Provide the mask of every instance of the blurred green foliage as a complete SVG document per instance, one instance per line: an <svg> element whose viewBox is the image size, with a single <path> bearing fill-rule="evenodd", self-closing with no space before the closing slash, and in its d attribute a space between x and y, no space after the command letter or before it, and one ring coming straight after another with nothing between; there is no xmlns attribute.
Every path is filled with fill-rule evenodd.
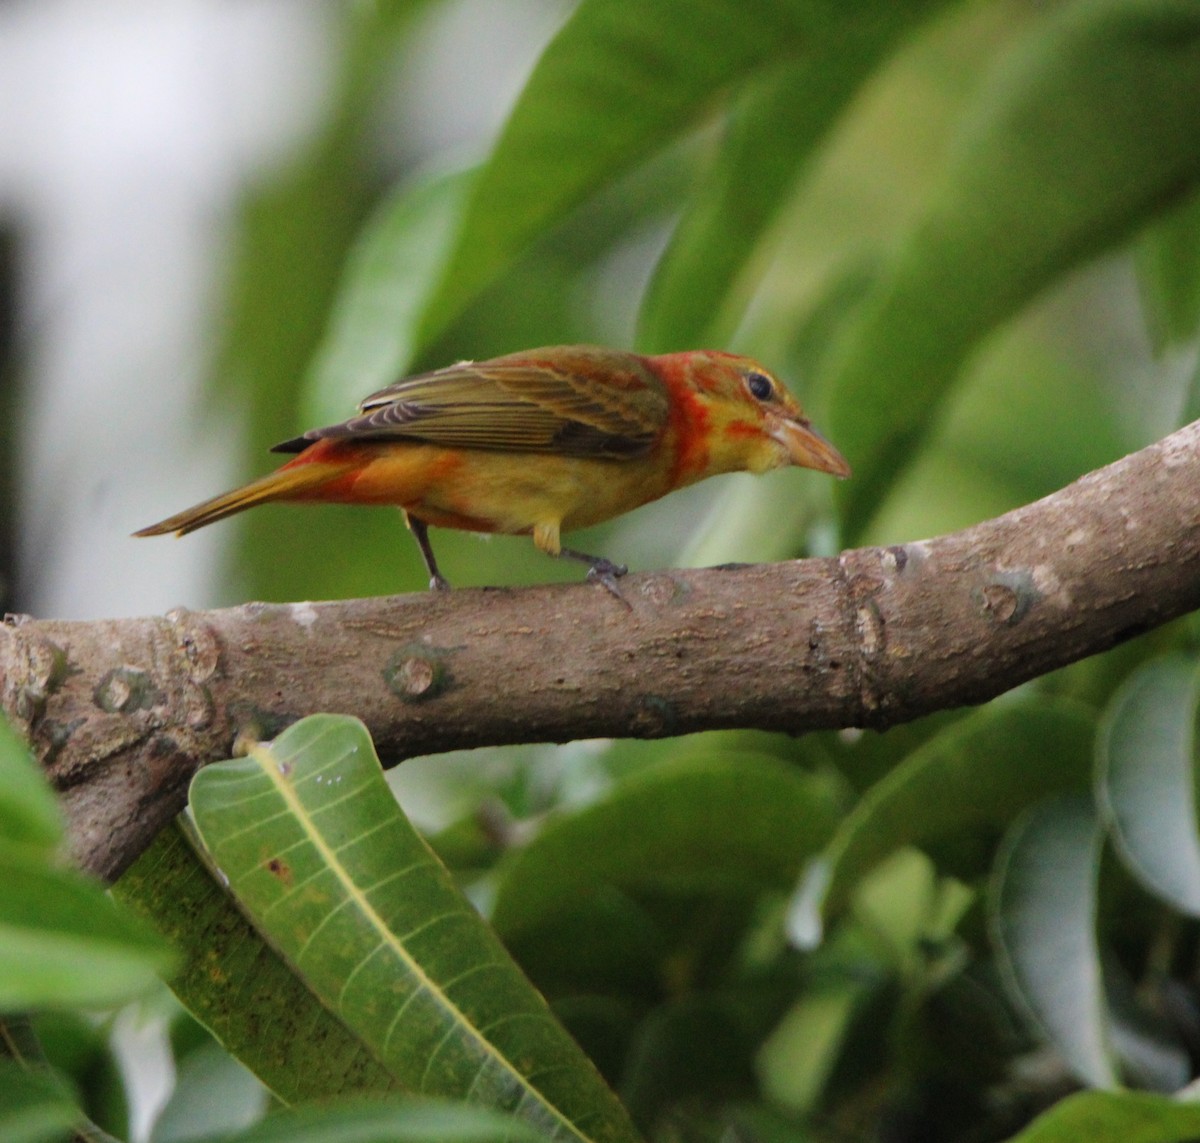
<svg viewBox="0 0 1200 1143"><path fill-rule="evenodd" d="M301 157L247 196L210 399L244 415L247 473L265 469L264 450L404 371L544 344L592 340L654 351L710 344L754 354L786 376L856 469L837 491L806 473L710 482L577 539L636 566L791 557L860 542L906 541L969 524L1043 495L1200 414L1200 6L1192 0L1000 0L836 3L789 0L579 0L545 48L486 160L390 174L373 129L411 14L425 3L344 5L341 77L324 126ZM1172 1095L1200 1065L1200 849L1196 826L1197 625L1187 620L974 711L948 713L884 734L844 732L791 741L749 731L675 741L489 751L407 767L398 784L437 818L431 845L497 929L650 1140L815 1141L1180 1141L1200 1136L1200 1111ZM231 524L226 598L296 599L421 589L425 573L397 518L387 511L269 507ZM343 1090L326 1072L296 1090L295 1015L311 1011L284 988L255 988L204 955L220 931L247 973L289 973L233 909L156 907L185 951L196 1013L288 1101ZM438 534L439 556L451 582L517 584L578 575L517 540ZM169 885L179 849L147 856L121 892L134 901ZM481 1138L496 1125L446 1120L424 1138ZM348 1031L311 1006L314 1042L343 1044ZM305 1138L336 1139L350 1112L307 1123ZM62 1097L13 1084L55 1124ZM366 1091L388 1086L376 1058L352 1064Z"/></svg>

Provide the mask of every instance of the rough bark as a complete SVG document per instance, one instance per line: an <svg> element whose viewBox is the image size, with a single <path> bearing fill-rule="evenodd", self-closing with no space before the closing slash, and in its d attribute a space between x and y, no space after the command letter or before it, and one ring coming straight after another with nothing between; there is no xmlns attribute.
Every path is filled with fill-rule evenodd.
<svg viewBox="0 0 1200 1143"><path fill-rule="evenodd" d="M884 727L940 709L981 702L1027 680L1106 648L1200 606L1200 428L1200 421L1036 503L938 539L772 565L632 575L622 581L624 604L598 585L473 590L338 602L265 605L128 620L72 622L9 617L0 629L0 704L30 739L68 808L75 852L84 867L115 877L183 803L187 781L197 768L316 710L347 712L364 719L386 761L471 746L606 736L656 737L720 727L757 727L795 733L830 727Z"/></svg>

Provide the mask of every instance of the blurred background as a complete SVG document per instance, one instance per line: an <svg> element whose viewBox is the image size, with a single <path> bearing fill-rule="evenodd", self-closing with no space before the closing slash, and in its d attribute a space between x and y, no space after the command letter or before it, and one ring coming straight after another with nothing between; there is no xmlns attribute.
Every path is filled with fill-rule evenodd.
<svg viewBox="0 0 1200 1143"><path fill-rule="evenodd" d="M1038 498L1200 416L1200 181L1194 5L1148 0L705 4L569 0L238 0L0 0L0 609L62 619L141 615L262 600L320 599L425 590L425 569L394 511L269 505L183 539L133 540L128 533L274 466L271 444L350 414L360 397L410 371L542 345L585 341L655 352L706 345L755 355L783 377L856 469L844 485L799 470L708 481L570 541L640 569L828 554L850 545L911 541L966 526ZM653 1139L1000 1140L1077 1086L1179 1089L1200 1064L1200 848L1195 829L1196 625L1186 620L973 711L950 712L885 734L719 735L650 743L574 743L411 760L391 774L403 804L484 911L507 892L546 929L502 936ZM117 1018L134 1096L131 1137L165 1143L252 1122L266 1093L194 1023L174 1018L167 1048L164 993ZM433 533L441 567L455 587L579 580L579 568L542 557L526 539ZM578 847L557 866L610 879L624 896L561 922L518 871L551 823ZM1110 819L1123 800L1100 770L1092 807L1092 756L1135 774L1128 818L1187 845L1138 857ZM115 1131L130 1118L114 1073L86 1086L88 1112ZM810 836L761 828L783 770ZM714 766L759 783L733 806L700 804ZM1071 992L1030 966L1066 932ZM710 841L750 855L735 891L712 865ZM658 777L682 809L664 824L636 781ZM1009 891L1014 852L1051 876ZM810 862L834 873L837 895L812 890ZM616 805L600 848L587 815ZM663 881L638 842L662 837ZM1145 716L1110 752L1115 727ZM1119 987L1096 983L1120 959ZM1164 719L1178 732L1162 755Z"/></svg>
<svg viewBox="0 0 1200 1143"><path fill-rule="evenodd" d="M248 452L263 436L246 422L255 415L252 375L214 376L227 359L240 364L233 303L256 243L273 244L292 271L274 284L280 296L264 300L278 326L267 335L288 357L290 376L279 378L273 425L301 423L306 361L328 320L327 308L353 229L388 187L417 170L481 155L566 5L535 1L404 6L404 31L382 28L378 43L358 44L346 5L273 2L90 5L89 3L0 3L1 389L6 447L0 552L4 609L71 618L130 615L244 599L232 582L234 531L201 535L188 545L135 543L131 530L275 462ZM397 566L393 590L411 585L400 570L408 538L392 518ZM302 186L323 161L322 186ZM308 208L304 223L287 215Z"/></svg>
<svg viewBox="0 0 1200 1143"><path fill-rule="evenodd" d="M0 571L4 608L49 617L121 616L266 598L315 598L417 589L422 579L408 538L393 512L273 507L182 540L132 541L130 531L275 465L267 446L301 429L349 414L358 398L406 369L567 340L668 349L687 345L638 321L642 298L682 208L719 142L714 124L703 122L572 213L428 345L398 331L393 346L356 356L332 312L356 237L390 195L452 179L487 153L532 64L571 6L551 0L335 5L274 2L94 5L10 0L0 6L0 280L4 470L0 482ZM1178 420L1193 347L1155 355L1141 312L1132 256L1108 255L1069 275L986 342L945 402L925 448L872 520L874 538L910 539L969 523L1031 498L1158 436ZM810 385L832 323L929 190L961 102L1002 37L1016 35L1034 6L1010 1L954 14L866 83L786 195L780 192L722 317L715 306L705 341L755 353L783 374L820 417L829 400ZM791 472L758 484L740 477L688 491L581 540L637 567L773 558L832 547L827 491L817 477ZM436 535L452 582L477 585L575 577L515 540ZM408 209L429 211L412 232L431 244L448 223L418 201ZM405 307L402 281L390 285L397 306Z"/></svg>

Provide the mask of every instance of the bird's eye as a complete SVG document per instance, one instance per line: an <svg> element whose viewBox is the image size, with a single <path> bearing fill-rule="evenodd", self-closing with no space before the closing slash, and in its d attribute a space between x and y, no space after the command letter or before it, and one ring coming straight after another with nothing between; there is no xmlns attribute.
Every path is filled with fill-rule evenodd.
<svg viewBox="0 0 1200 1143"><path fill-rule="evenodd" d="M747 389L756 400L765 401L772 399L776 393L772 380L764 374L759 372L750 372L746 378Z"/></svg>

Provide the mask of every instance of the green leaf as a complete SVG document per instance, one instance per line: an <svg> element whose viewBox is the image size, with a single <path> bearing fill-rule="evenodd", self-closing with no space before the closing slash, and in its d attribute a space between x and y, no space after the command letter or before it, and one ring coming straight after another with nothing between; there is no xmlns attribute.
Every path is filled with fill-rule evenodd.
<svg viewBox="0 0 1200 1143"><path fill-rule="evenodd" d="M1119 1083L1112 1050L1095 928L1097 880L1102 834L1089 796L1061 795L1041 803L1023 815L1010 831L997 863L989 901L990 920L998 961L1009 992L1057 1048L1073 1073L1091 1086L1112 1087Z"/></svg>
<svg viewBox="0 0 1200 1143"><path fill-rule="evenodd" d="M837 819L838 800L831 784L767 755L739 752L708 758L686 758L659 766L619 783L605 800L551 821L533 841L504 860L499 867L493 922L508 942L549 925L596 894L617 889L625 893L753 896L768 888L785 888L794 877L803 859L829 839Z"/></svg>
<svg viewBox="0 0 1200 1143"><path fill-rule="evenodd" d="M482 1108L420 1100L389 1103L347 1103L325 1107L309 1107L279 1112L244 1132L212 1138L209 1143L537 1143L546 1137L514 1119Z"/></svg>
<svg viewBox="0 0 1200 1143"><path fill-rule="evenodd" d="M285 1103L351 1093L386 1094L401 1085L371 1054L366 1045L325 1008L243 916L197 857L177 824L165 829L113 887L112 893L127 908L143 916L184 952L184 964L169 982L178 999L219 1041Z"/></svg>
<svg viewBox="0 0 1200 1143"><path fill-rule="evenodd" d="M1200 331L1200 196L1196 195L1151 227L1141 236L1136 249L1136 264L1144 312L1153 345L1158 353L1193 339Z"/></svg>
<svg viewBox="0 0 1200 1143"><path fill-rule="evenodd" d="M130 1134L130 1105L120 1061L114 1046L109 1022L100 1022L77 1010L55 1012L42 1010L34 1015L32 1026L36 1036L37 1058L53 1069L69 1083L90 1123L118 1138L128 1138ZM7 1041L9 1030L4 1029L0 1033Z"/></svg>
<svg viewBox="0 0 1200 1143"><path fill-rule="evenodd" d="M848 539L859 537L898 472L911 462L958 370L982 337L1060 275L1144 223L1200 176L1200 7L1183 0L1080 0L1049 10L1014 46L1001 54L965 115L942 175L855 326L848 331L824 378L834 401L829 431L855 468L855 478L838 487Z"/></svg>
<svg viewBox="0 0 1200 1143"><path fill-rule="evenodd" d="M844 903L850 890L880 861L903 846L928 844L955 835L1001 829L1018 811L1054 791L1086 787L1092 754L1093 720L1085 708L1060 700L1035 699L983 708L958 721L923 743L864 795L817 860L811 863L798 887L789 912L788 927L793 940L801 947L813 947L821 941L826 919Z"/></svg>
<svg viewBox="0 0 1200 1143"><path fill-rule="evenodd" d="M7 1143L49 1143L66 1138L72 1128L81 1121L82 1115L62 1086L46 1073L32 1072L9 1060L0 1059L0 1138Z"/></svg>
<svg viewBox="0 0 1200 1143"><path fill-rule="evenodd" d="M533 71L476 186L448 271L425 316L423 341L431 340L504 266L581 201L707 115L721 95L738 81L803 51L811 41L834 43L848 17L837 4L804 4L788 0L662 0L650 5L637 0L583 0L548 46Z"/></svg>
<svg viewBox="0 0 1200 1143"><path fill-rule="evenodd" d="M409 370L415 353L416 323L447 254L474 170L437 174L400 187L379 206L351 249L327 331L310 366L307 382L306 416L316 425L343 419L368 393L392 383Z"/></svg>
<svg viewBox="0 0 1200 1143"><path fill-rule="evenodd" d="M864 977L832 977L806 989L761 1047L756 1063L765 1094L776 1104L799 1114L812 1112L821 1097L838 1059L851 1024L874 985Z"/></svg>
<svg viewBox="0 0 1200 1143"><path fill-rule="evenodd" d="M54 795L26 745L0 712L0 838L6 844L49 855L59 844L63 835L62 817Z"/></svg>
<svg viewBox="0 0 1200 1143"><path fill-rule="evenodd" d="M1096 795L1125 866L1149 889L1183 913L1200 917L1200 835L1197 819L1195 775L1196 757L1195 726L1200 696L1200 671L1194 659L1179 655L1150 661L1132 674L1111 701L1097 743Z"/></svg>
<svg viewBox="0 0 1200 1143"><path fill-rule="evenodd" d="M976 893L955 878L942 876L934 863L926 854L912 847L907 847L892 854L870 872L855 889L850 906L856 924L847 929L851 933L859 926L870 934L876 961L888 967L899 979L913 981L927 972L932 950L950 942L958 925L976 897Z"/></svg>
<svg viewBox="0 0 1200 1143"><path fill-rule="evenodd" d="M241 905L316 994L406 1087L416 1092L467 1099L513 1113L555 1139L631 1140L637 1137L623 1109L595 1071L404 816L389 791L365 728L356 719L320 714L293 725L270 746L256 749L250 757L207 767L194 778L189 801L198 833Z"/></svg>
<svg viewBox="0 0 1200 1143"><path fill-rule="evenodd" d="M1083 1092L1067 1097L1042 1114L1026 1129L1010 1139L1009 1143L1158 1143L1189 1143L1200 1135L1200 1105L1151 1094L1124 1091L1120 1092Z"/></svg>
<svg viewBox="0 0 1200 1143"><path fill-rule="evenodd" d="M157 935L118 911L100 885L70 870L49 868L43 861L8 855L0 863L0 1012L39 1007L107 1007L135 997L157 982L158 975L169 971L175 957Z"/></svg>
<svg viewBox="0 0 1200 1143"><path fill-rule="evenodd" d="M787 193L842 110L901 35L937 4L858 4L837 22L817 26L803 53L760 79L752 79L731 108L728 125L719 155L697 184L655 273L642 309L640 344L651 353L704 344L725 344L737 325L737 313L723 312L731 287L787 197Z"/></svg>

